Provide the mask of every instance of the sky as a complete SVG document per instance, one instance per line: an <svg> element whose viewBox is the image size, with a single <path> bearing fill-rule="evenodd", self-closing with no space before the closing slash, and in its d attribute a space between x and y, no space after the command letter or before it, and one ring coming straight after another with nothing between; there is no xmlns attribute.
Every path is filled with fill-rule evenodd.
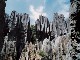
<svg viewBox="0 0 80 60"><path fill-rule="evenodd" d="M46 16L49 20L50 22L51 20L52 22L54 13L58 12L60 14L64 14L65 18L68 18L69 16L69 10L70 4L70 0L7 0L6 3L6 7L5 12L9 14L14 10L18 12L19 13L25 13L29 14L31 21L32 24L35 24L35 21L39 18L39 14L40 15Z"/></svg>

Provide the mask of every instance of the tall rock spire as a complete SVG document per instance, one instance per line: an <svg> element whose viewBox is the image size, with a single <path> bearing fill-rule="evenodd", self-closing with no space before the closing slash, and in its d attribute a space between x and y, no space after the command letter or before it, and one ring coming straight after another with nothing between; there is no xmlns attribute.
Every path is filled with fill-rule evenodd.
<svg viewBox="0 0 80 60"><path fill-rule="evenodd" d="M72 45L73 49L72 50L72 59L75 60L79 60L80 58L78 55L80 52L79 48L78 48L80 45L80 41L79 37L80 33L80 25L79 27L80 21L79 22L80 14L80 1L78 0L70 0L71 4L70 9L70 13L71 27L71 33Z"/></svg>
<svg viewBox="0 0 80 60"><path fill-rule="evenodd" d="M6 5L5 0L0 0L0 54L1 52L4 40L3 37L4 39L4 32L5 28L4 30L5 24L5 9Z"/></svg>

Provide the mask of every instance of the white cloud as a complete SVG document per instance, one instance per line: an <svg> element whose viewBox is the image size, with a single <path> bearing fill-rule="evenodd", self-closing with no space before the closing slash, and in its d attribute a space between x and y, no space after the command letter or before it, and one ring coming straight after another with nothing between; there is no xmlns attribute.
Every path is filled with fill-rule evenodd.
<svg viewBox="0 0 80 60"><path fill-rule="evenodd" d="M67 1L63 0L59 0L61 1L57 0L59 4L59 5L61 8L58 12L59 14L63 14L65 18L68 18L69 16L69 4L64 3Z"/></svg>
<svg viewBox="0 0 80 60"><path fill-rule="evenodd" d="M59 14L63 14L65 18L68 18L69 16L69 5L67 4L63 4L65 3L61 4L62 7L63 8L58 11Z"/></svg>
<svg viewBox="0 0 80 60"><path fill-rule="evenodd" d="M43 0L43 4L45 7L46 0Z"/></svg>
<svg viewBox="0 0 80 60"><path fill-rule="evenodd" d="M63 14L65 18L68 18L69 16L69 12L64 10L58 12L59 14Z"/></svg>
<svg viewBox="0 0 80 60"><path fill-rule="evenodd" d="M33 5L30 5L29 9L31 13L30 16L33 20L37 20L39 18L39 14L40 15L46 16L46 13L43 11L44 7L43 6L39 6L39 7L35 9Z"/></svg>

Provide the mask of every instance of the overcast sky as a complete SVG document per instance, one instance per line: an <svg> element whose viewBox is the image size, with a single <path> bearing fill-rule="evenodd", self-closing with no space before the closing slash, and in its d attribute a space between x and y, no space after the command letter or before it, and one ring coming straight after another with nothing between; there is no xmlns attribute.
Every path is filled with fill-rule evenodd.
<svg viewBox="0 0 80 60"><path fill-rule="evenodd" d="M53 15L56 11L57 12L60 14L64 14L65 18L68 18L69 14L69 12L70 0L7 0L6 3L6 13L10 14L12 10L13 11L14 10L20 13L25 13L29 14L31 19L31 23L34 24L35 20L37 20L38 17L39 19L39 15L42 15L48 17L48 18L51 22L53 19Z"/></svg>

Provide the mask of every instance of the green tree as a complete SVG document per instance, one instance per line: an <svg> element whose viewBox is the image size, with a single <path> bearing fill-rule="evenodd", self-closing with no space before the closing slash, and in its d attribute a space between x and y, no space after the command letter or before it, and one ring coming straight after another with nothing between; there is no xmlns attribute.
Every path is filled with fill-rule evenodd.
<svg viewBox="0 0 80 60"><path fill-rule="evenodd" d="M36 41L36 35L35 26L34 25L30 25L32 26L30 27L32 32L31 39L32 43L35 43Z"/></svg>
<svg viewBox="0 0 80 60"><path fill-rule="evenodd" d="M44 57L48 56L46 55L48 54L43 51L40 51L39 54L40 56Z"/></svg>

